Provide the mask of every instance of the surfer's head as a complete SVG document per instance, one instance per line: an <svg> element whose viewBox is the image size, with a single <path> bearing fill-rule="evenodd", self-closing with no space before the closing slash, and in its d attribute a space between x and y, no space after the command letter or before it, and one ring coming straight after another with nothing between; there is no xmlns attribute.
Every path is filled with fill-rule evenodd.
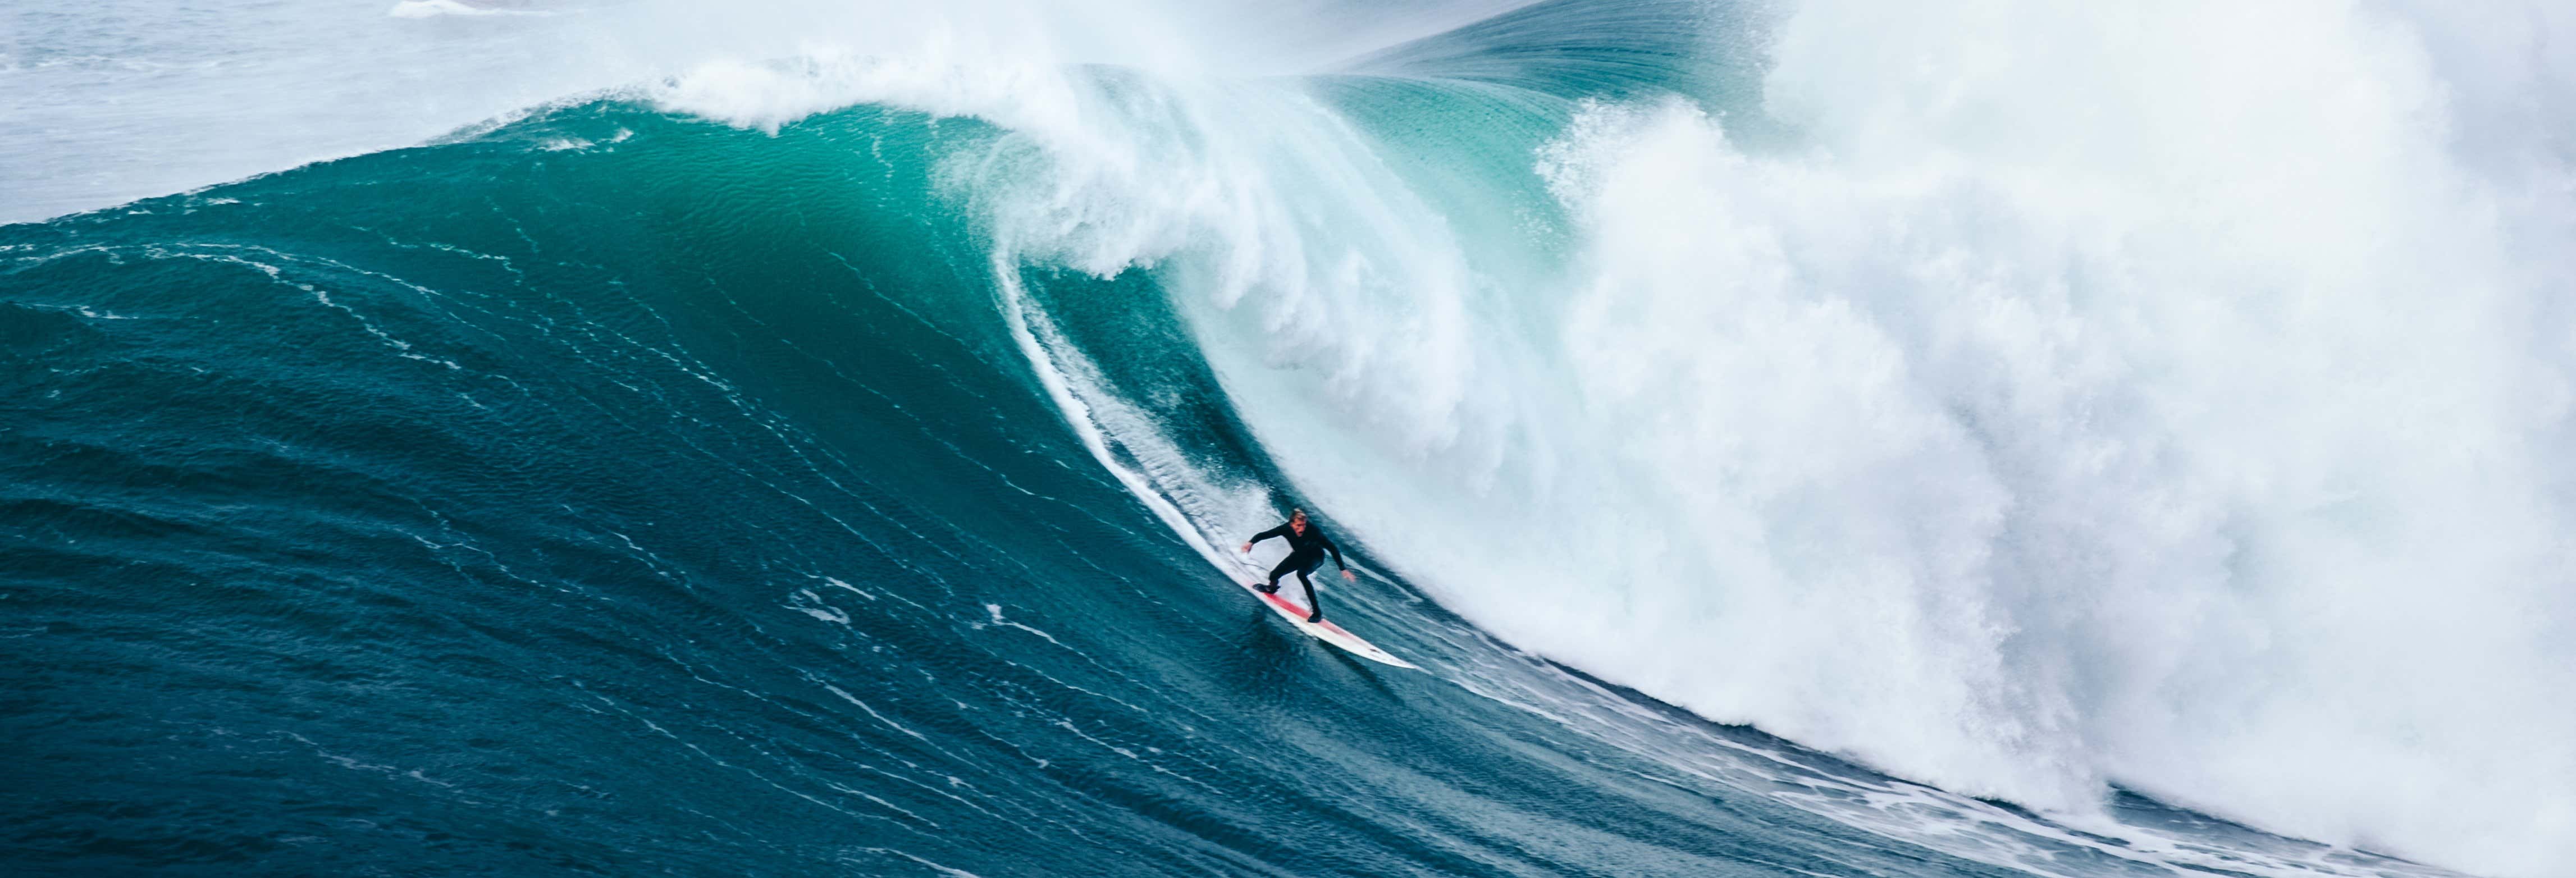
<svg viewBox="0 0 2576 878"><path fill-rule="evenodd" d="M1289 519L1290 527L1301 534L1308 524L1306 511L1299 509L1292 509Z"/></svg>

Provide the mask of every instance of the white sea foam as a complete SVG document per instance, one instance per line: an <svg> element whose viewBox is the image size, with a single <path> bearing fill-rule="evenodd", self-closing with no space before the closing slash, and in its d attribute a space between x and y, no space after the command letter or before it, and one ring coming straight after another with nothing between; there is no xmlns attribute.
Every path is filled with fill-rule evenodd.
<svg viewBox="0 0 2576 878"><path fill-rule="evenodd" d="M2119 11L2004 1L1925 11L1872 3L1809 2L1781 28L1765 102L1799 133L1792 146L1748 151L1702 110L1676 101L1592 107L1536 164L1583 228L1575 280L1526 299L1557 325L1518 337L1469 331L1464 382L1430 381L1456 435L1380 433L1405 394L1224 370L1246 413L1299 484L1451 605L1513 641L1722 720L1748 722L1944 786L2080 815L2114 782L2276 829L2510 875L2569 874L2576 846L2576 612L2567 565L2570 233L2567 14L2533 7L2519 30L2322 3ZM1322 316L1336 331L1298 340L1307 359L1364 358L1417 332L1367 311ZM1501 371L1515 346L1544 359L1540 381ZM1211 330L1214 360L1245 338ZM1336 302L1308 294L1274 313ZM1368 381L1423 380L1396 368Z"/></svg>

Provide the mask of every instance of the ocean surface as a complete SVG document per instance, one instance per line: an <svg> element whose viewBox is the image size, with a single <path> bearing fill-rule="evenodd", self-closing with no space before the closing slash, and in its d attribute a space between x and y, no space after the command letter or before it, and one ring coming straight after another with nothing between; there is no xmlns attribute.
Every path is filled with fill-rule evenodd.
<svg viewBox="0 0 2576 878"><path fill-rule="evenodd" d="M845 874L849 875L2560 876L2576 874L2576 576L2572 576L2576 153L2568 153L2570 16L2307 4L2199 15L1997 2L1958 7L1552 0L1484 6L875 10L780 2L717 27L671 3L189 7L161 33L144 7L39 4L11 15L0 107L33 124L1 138L0 455L0 872L25 875ZM1313 510L1360 576L1317 575L1329 616L1420 669L1371 664L1298 633L1234 585L1283 549L1236 550L1294 506Z"/></svg>

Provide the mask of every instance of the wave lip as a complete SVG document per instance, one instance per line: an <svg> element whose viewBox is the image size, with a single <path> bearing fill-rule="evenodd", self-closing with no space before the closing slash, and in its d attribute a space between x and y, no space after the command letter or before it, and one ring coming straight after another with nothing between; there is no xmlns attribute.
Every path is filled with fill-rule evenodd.
<svg viewBox="0 0 2576 878"><path fill-rule="evenodd" d="M551 15L556 13L548 10L522 9L466 3L461 0L401 0L386 12L389 17L416 19L450 16L468 16Z"/></svg>

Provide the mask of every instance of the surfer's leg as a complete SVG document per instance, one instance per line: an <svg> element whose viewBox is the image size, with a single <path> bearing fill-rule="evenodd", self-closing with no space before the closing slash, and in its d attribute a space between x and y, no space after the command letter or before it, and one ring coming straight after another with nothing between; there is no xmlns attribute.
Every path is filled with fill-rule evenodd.
<svg viewBox="0 0 2576 878"><path fill-rule="evenodd" d="M1316 567L1320 566L1321 558L1308 562L1296 571L1299 582L1304 588L1307 604L1310 610L1309 623L1322 622L1323 614L1316 594L1308 574Z"/></svg>
<svg viewBox="0 0 2576 878"><path fill-rule="evenodd" d="M1277 592L1278 587L1278 580L1283 576L1298 570L1299 559L1292 557L1284 560L1269 572L1266 583L1256 587L1265 594Z"/></svg>

